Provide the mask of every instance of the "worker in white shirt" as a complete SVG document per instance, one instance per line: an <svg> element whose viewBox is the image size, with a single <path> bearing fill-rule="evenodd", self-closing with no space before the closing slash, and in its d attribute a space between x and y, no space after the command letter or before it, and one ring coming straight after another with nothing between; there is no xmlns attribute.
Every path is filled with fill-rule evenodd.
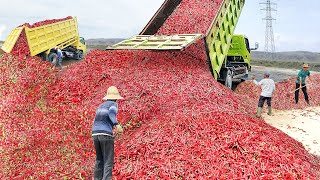
<svg viewBox="0 0 320 180"><path fill-rule="evenodd" d="M252 77L253 82L257 85L261 86L262 90L259 101L258 106L256 117L261 117L262 109L265 102L265 100L267 100L268 110L268 115L271 115L272 111L271 107L271 103L272 95L275 90L275 83L272 79L268 78L270 77L270 73L266 72L265 74L264 72L264 80L263 78L260 82L256 82L254 74Z"/></svg>

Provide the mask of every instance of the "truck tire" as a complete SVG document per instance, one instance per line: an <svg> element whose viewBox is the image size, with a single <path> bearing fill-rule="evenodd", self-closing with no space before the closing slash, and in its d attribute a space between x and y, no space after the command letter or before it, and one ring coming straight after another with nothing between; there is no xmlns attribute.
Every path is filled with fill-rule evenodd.
<svg viewBox="0 0 320 180"><path fill-rule="evenodd" d="M83 51L79 50L77 50L76 53L76 58L74 59L78 60L82 60L84 58Z"/></svg>
<svg viewBox="0 0 320 180"><path fill-rule="evenodd" d="M57 62L58 57L57 59L58 55L56 53L52 52L50 53L49 53L48 57L48 61L52 64L54 65L58 63Z"/></svg>
<svg viewBox="0 0 320 180"><path fill-rule="evenodd" d="M229 88L230 89L232 89L233 85L233 81L232 83L233 79L233 71L229 69L228 69L226 73L225 80L225 86Z"/></svg>

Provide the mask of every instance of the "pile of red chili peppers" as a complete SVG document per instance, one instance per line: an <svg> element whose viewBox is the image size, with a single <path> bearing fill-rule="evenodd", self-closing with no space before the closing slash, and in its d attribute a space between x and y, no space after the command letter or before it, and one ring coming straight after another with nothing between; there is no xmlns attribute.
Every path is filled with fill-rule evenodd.
<svg viewBox="0 0 320 180"><path fill-rule="evenodd" d="M95 154L91 137L91 127L97 106L101 103L108 87L112 85L117 86L125 100L119 101L118 121L125 127L125 133L116 137L115 154L114 179L319 179L320 159L308 153L301 144L262 120L254 117L255 106L259 92L250 82L242 83L236 94L214 80L206 63L206 56L203 43L199 42L180 52L128 51L122 50L106 51L94 50L89 53L84 60L57 73L52 70L48 64L35 57L0 55L0 94L2 98L0 102L0 163L2 167L0 171L0 179L91 179L95 160ZM222 1L207 0L208 8L203 11L202 2L195 0L183 0L177 10L185 13L174 13L163 26L164 31L170 34L170 26L175 27L171 32L203 32L206 27L193 26L189 23L208 22L201 13L213 14L218 8L211 9L211 5L215 7ZM276 88L280 91L288 87L289 83L278 83ZM313 95L319 97L320 93L315 91ZM180 23L179 27L169 23ZM184 30L181 26L188 26L188 30ZM278 96L278 102L285 101ZM193 10L188 13L192 3ZM198 30L189 28L203 28ZM189 19L188 23L183 19Z"/></svg>

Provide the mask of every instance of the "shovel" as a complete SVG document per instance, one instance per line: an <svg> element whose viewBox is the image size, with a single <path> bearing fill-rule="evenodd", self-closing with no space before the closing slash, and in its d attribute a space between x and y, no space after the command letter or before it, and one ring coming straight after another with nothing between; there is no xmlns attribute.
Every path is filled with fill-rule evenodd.
<svg viewBox="0 0 320 180"><path fill-rule="evenodd" d="M298 88L293 91L292 91L289 93L293 93L298 90L302 88L308 86L306 85L303 86Z"/></svg>
<svg viewBox="0 0 320 180"><path fill-rule="evenodd" d="M292 93L293 93L300 89L301 88L308 86L306 85L303 86L298 88L293 91L287 93L287 97L290 97Z"/></svg>

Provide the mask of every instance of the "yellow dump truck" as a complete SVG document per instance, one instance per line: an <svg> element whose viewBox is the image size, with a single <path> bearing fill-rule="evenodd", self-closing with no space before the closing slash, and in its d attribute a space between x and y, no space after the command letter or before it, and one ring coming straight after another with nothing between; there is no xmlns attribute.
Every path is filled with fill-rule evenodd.
<svg viewBox="0 0 320 180"><path fill-rule="evenodd" d="M44 60L51 62L57 57L57 53L52 48L57 47L62 50L64 58L81 59L83 58L86 51L86 47L84 38L80 37L78 29L77 21L76 17L74 17L69 19L62 21L33 28L25 26L18 27L11 31L3 45L2 48L5 52L10 53L17 41L22 31L25 30L25 32L31 56L36 56L40 57Z"/></svg>

